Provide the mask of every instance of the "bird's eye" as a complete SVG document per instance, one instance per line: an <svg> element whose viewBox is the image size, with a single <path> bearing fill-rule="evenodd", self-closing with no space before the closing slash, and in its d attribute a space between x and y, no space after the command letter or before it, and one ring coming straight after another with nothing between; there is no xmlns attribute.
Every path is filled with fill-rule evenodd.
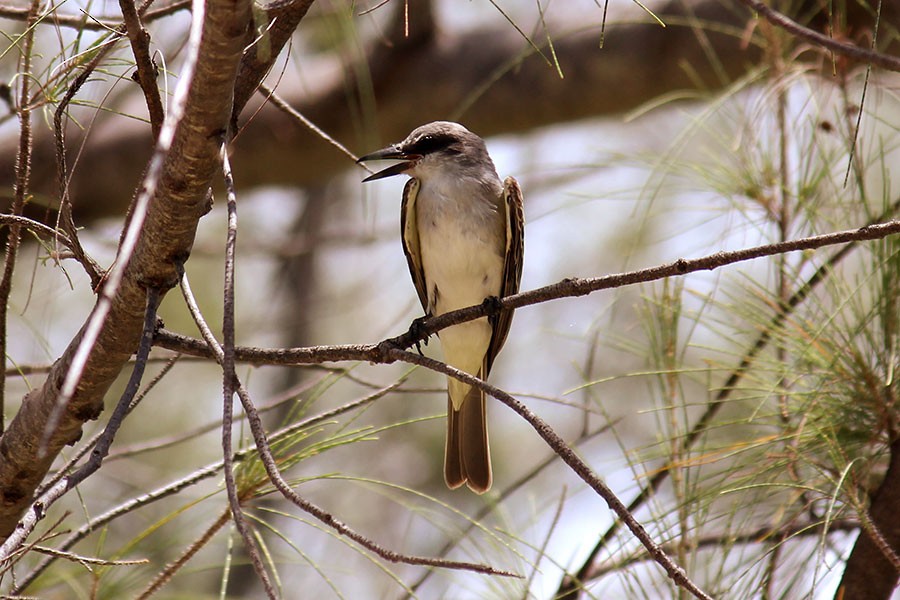
<svg viewBox="0 0 900 600"><path fill-rule="evenodd" d="M445 149L454 142L454 138L449 135L444 135L426 134L415 141L410 149L417 154L426 155L441 150Z"/></svg>

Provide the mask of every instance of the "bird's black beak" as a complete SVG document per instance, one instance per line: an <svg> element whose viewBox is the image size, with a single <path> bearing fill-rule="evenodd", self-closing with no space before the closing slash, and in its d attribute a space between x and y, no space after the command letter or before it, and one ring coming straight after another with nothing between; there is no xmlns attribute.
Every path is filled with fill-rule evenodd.
<svg viewBox="0 0 900 600"><path fill-rule="evenodd" d="M357 163L374 160L399 160L402 161L385 169L377 172L363 179L363 182L367 182L402 174L415 165L421 157L420 155L406 153L399 149L396 145L392 145L385 148L360 157L357 161Z"/></svg>

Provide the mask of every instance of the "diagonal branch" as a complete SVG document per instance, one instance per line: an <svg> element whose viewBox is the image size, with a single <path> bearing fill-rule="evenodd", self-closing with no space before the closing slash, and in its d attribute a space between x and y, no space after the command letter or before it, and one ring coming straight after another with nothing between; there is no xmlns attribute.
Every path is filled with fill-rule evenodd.
<svg viewBox="0 0 900 600"><path fill-rule="evenodd" d="M480 388L506 405L529 423L538 434L567 465L606 502L609 507L630 530L653 558L679 586L688 591L697 598L711 600L711 597L690 580L683 569L674 562L660 546L656 544L644 528L612 491L600 478L549 425L515 398L503 391L469 374L430 358L404 350L394 348L387 351L388 357L410 363L420 365L455 378L468 384Z"/></svg>
<svg viewBox="0 0 900 600"><path fill-rule="evenodd" d="M202 3L194 10L196 35L191 36L198 58L193 76L183 77L138 196L148 204L146 216L130 257L122 251L131 237L123 238L117 263L112 272L119 280L106 280L104 287L117 287L116 294L106 294L105 309L98 307L54 365L44 385L30 392L0 442L0 529L0 538L8 537L61 448L79 439L84 422L98 417L103 408L103 397L136 348L141 331L146 286L168 291L178 280L172 260L189 256L199 218L208 211L208 189L218 166L219 150L231 110L231 96L238 63L249 38L250 2L208 0L206 17L201 24ZM58 424L49 431L47 427L58 405ZM76 359L84 362L75 370ZM62 393L64 385L71 396ZM184 106L183 117L178 105Z"/></svg>
<svg viewBox="0 0 900 600"><path fill-rule="evenodd" d="M5 563L15 554L20 552L25 541L39 521L43 519L50 507L67 492L73 489L99 470L124 419L130 410L138 392L152 345L153 333L157 323L156 318L159 296L158 290L149 287L147 291L145 316L141 339L132 373L125 390L120 397L113 414L99 438L88 460L70 475L58 479L43 492L30 508L12 535L8 536L0 547L0 563Z"/></svg>
<svg viewBox="0 0 900 600"><path fill-rule="evenodd" d="M850 59L865 64L869 64L893 71L900 71L900 57L879 52L841 41L804 26L758 0L739 0L739 2L761 15L771 23L797 37Z"/></svg>

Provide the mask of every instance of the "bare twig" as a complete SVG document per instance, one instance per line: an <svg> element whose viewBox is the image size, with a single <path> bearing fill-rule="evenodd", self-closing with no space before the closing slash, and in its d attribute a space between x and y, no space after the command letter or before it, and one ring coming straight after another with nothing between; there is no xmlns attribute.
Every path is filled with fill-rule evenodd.
<svg viewBox="0 0 900 600"><path fill-rule="evenodd" d="M159 90L156 82L158 70L152 60L149 46L151 37L144 27L133 0L120 0L119 4L124 18L124 23L136 63L136 71L133 77L139 83L142 90L147 104L152 133L154 140L158 137L165 116Z"/></svg>
<svg viewBox="0 0 900 600"><path fill-rule="evenodd" d="M191 544L178 558L167 565L163 570L159 572L142 592L137 596L137 600L145 600L151 596L161 588L201 549L208 543L219 530L227 524L229 520L230 512L226 510L204 531L202 535Z"/></svg>
<svg viewBox="0 0 900 600"><path fill-rule="evenodd" d="M76 28L80 30L101 31L113 30L123 26L122 22L111 17L89 17L85 15L61 14L54 8L51 16L50 11L39 16L53 26ZM144 5L140 11L143 15L142 22L150 22L190 8L192 0L179 0L167 6L151 11L147 11ZM25 21L28 17L28 9L10 6L1 6L0 11L0 18Z"/></svg>
<svg viewBox="0 0 900 600"><path fill-rule="evenodd" d="M421 321L414 330L376 344L328 345L282 349L270 349L251 347L236 347L235 352L236 359L256 364L281 365L310 364L339 361L356 360L379 363L390 362L383 351L394 348L406 348L447 327L486 316L497 310L520 308L558 299L586 295L600 290L617 288L705 270L711 270L753 259L794 251L805 250L840 244L854 244L862 241L879 239L900 233L900 221L894 220L884 223L868 225L864 227L752 247L735 251L719 252L696 259L679 259L671 263L634 271L593 278L571 278L546 286L503 298L496 302L488 302L450 312ZM212 353L203 341L164 330L157 333L156 344L162 347L194 356L212 357ZM849 251L849 247L838 252L842 255ZM797 299L798 303L806 297L807 292Z"/></svg>
<svg viewBox="0 0 900 600"><path fill-rule="evenodd" d="M824 528L828 533L851 532L860 529L860 522L853 520L808 522L791 525L782 529L774 530L769 527L761 527L755 530L734 533L728 532L704 536L696 540L694 544L695 549L711 548L715 549L739 544L746 545L775 542L778 549L785 542L798 537L811 536L821 536ZM648 557L640 556L630 556L623 559L619 559L592 569L585 581L594 580L607 574L620 571L626 567L646 561ZM665 545L665 549L675 549L670 545Z"/></svg>
<svg viewBox="0 0 900 600"><path fill-rule="evenodd" d="M154 77L151 83L149 73L155 73L149 55L149 37L141 25L140 15L146 13L153 0L144 0L137 9L130 0L122 0L120 4L126 17L125 22L110 27L113 39L101 47L84 67L66 91L54 112L54 136L58 191L60 195L60 207L58 217L59 227L69 235L68 246L91 279L92 287L97 288L103 278L102 269L83 249L78 238L69 191L69 180L65 144L65 128L69 107L76 95L115 47L115 42L127 33L131 39L138 67L139 81L147 99L154 141L158 136L165 116ZM129 207L129 220L136 203Z"/></svg>
<svg viewBox="0 0 900 600"><path fill-rule="evenodd" d="M48 555L84 565L113 566L132 566L150 563L148 559L124 560L115 560L103 559L66 552L57 550L59 549L42 546L34 546L33 550L39 553Z"/></svg>
<svg viewBox="0 0 900 600"><path fill-rule="evenodd" d="M307 128L320 138L332 146L355 162L359 158L354 153L319 127L278 95L275 91L264 84L259 84L259 91L264 94L267 100L284 113Z"/></svg>
<svg viewBox="0 0 900 600"><path fill-rule="evenodd" d="M229 381L223 384L224 390L222 429L223 460L226 487L231 515L242 538L255 570L269 597L274 599L277 595L262 562L257 545L244 519L234 478L234 458L231 437L233 418L234 371L234 363L232 358L230 376L226 375ZM216 361L224 367L226 354L217 340L206 322L191 290L190 285L182 264L179 264L180 284L185 301L196 324L208 346L215 354ZM230 221L229 229L233 226ZM233 296L231 302L233 307Z"/></svg>
<svg viewBox="0 0 900 600"><path fill-rule="evenodd" d="M137 353L137 357L128 383L93 450L90 459L74 473L67 478L69 489L73 488L99 469L103 460L107 455L117 432L132 407L132 403L138 392L152 344L155 329L157 325L156 314L161 296L159 290L155 288L148 288L147 293L147 300L144 327Z"/></svg>
<svg viewBox="0 0 900 600"><path fill-rule="evenodd" d="M235 257L237 229L237 208L233 177L228 156L227 149L223 143L222 150L222 162L227 198L227 230L225 254L223 328L222 358L221 363L223 374L223 400L222 443L226 488L233 521L243 540L254 569L268 596L273 600L277 599L277 593L267 573L257 544L243 514L240 499L234 477L232 432L233 416L234 383L236 379L234 353L235 340L234 297ZM195 319L202 318L198 310L194 315Z"/></svg>
<svg viewBox="0 0 900 600"><path fill-rule="evenodd" d="M33 231L36 234L41 234L45 236L60 240L65 246L71 248L72 243L66 234L32 219L23 216L12 214L0 214L0 224L4 224L17 225L25 229Z"/></svg>
<svg viewBox="0 0 900 600"><path fill-rule="evenodd" d="M31 158L33 142L31 124L30 87L32 80L31 65L34 37L34 26L37 20L40 4L39 0L32 0L28 13L26 30L23 34L18 72L23 75L19 79L19 95L17 111L19 122L19 142L16 155L14 200L12 210L14 216L21 215L27 199L31 176ZM7 318L9 298L12 288L12 281L21 235L21 224L14 222L9 226L2 277L0 281L0 358L5 362L6 356ZM5 379L0 381L0 434L5 430Z"/></svg>
<svg viewBox="0 0 900 600"><path fill-rule="evenodd" d="M5 540L0 548L0 564L11 559L17 554L21 552L27 538L34 530L37 525L46 515L47 508L61 498L68 490L67 480L60 480L57 484L48 489L39 499L31 504L19 521L16 528Z"/></svg>
<svg viewBox="0 0 900 600"><path fill-rule="evenodd" d="M77 228L74 221L73 210L69 189L69 178L65 145L65 127L67 123L69 106L77 94L115 46L115 41L125 33L125 25L122 24L113 31L112 41L102 46L80 71L68 88L54 111L54 147L56 162L57 185L60 198L60 206L57 218L59 228L67 234L70 240L69 246L91 279L91 284L94 289L98 287L103 277L101 267L88 256L81 246L77 233Z"/></svg>

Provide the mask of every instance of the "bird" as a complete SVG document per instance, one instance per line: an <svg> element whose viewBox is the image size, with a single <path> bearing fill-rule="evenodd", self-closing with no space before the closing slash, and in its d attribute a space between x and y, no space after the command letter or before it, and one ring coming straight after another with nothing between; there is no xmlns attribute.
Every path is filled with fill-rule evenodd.
<svg viewBox="0 0 900 600"><path fill-rule="evenodd" d="M363 183L402 174L410 176L404 188L401 209L401 234L406 261L426 318L518 293L521 279L524 247L524 221L523 198L520 186L512 176L501 182L483 139L458 123L438 120L416 128L404 140L358 158L358 162L392 159L398 163L364 178ZM444 480L451 490L466 484L474 493L483 494L491 488L492 476L484 391L448 376L448 413L444 463ZM497 355L507 339L514 311L503 308L490 316L455 325L438 332L446 364L486 381Z"/></svg>

